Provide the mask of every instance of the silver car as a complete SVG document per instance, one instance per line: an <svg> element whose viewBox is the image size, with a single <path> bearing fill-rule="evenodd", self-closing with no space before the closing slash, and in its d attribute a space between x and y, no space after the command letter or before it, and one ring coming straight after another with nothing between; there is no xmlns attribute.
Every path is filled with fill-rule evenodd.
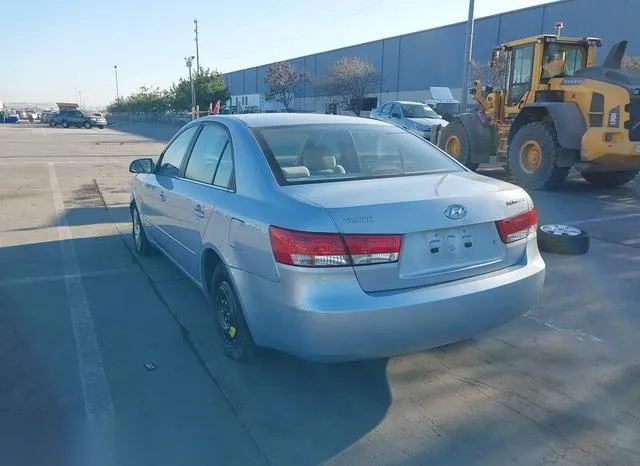
<svg viewBox="0 0 640 466"><path fill-rule="evenodd" d="M447 126L448 122L439 115L428 105L418 102L396 101L386 103L370 112L370 118L388 122L406 129L427 139L430 139L432 128L435 125Z"/></svg>
<svg viewBox="0 0 640 466"><path fill-rule="evenodd" d="M245 357L257 347L270 347L312 360L341 361L383 357L418 351L461 340L505 323L534 306L543 288L545 265L536 245L536 212L529 194L519 187L474 173L422 138L400 128L371 119L315 114L251 114L200 118L182 127L157 160L137 159L129 168L134 174L131 202L135 248L142 255L157 247L207 294L227 354L233 358Z"/></svg>

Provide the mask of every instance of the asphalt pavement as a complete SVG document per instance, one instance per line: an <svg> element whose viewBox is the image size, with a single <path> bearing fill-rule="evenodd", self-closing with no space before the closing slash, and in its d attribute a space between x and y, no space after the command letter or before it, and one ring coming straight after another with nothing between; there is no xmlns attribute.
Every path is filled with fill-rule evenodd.
<svg viewBox="0 0 640 466"><path fill-rule="evenodd" d="M541 223L562 222L582 227L592 235L591 251L585 256L544 256L548 269L544 293L538 305L523 317L475 339L431 351L394 358L345 364L311 363L269 350L249 364L236 364L223 356L209 305L199 291L168 260L159 255L144 258L134 255L128 207L129 162L138 156L156 156L177 127L139 124L109 127L101 130L0 126L0 449L3 465L30 465L334 465L543 465L640 465L640 206L640 180L619 189L593 190L576 175L559 191L533 193ZM501 177L500 170L486 170L487 175Z"/></svg>

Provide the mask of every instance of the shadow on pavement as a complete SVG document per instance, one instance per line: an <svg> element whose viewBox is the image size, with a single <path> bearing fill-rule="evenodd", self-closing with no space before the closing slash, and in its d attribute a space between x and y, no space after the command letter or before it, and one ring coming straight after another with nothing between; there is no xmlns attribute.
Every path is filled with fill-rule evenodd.
<svg viewBox="0 0 640 466"><path fill-rule="evenodd" d="M198 363L208 374L212 401L218 387L225 396L214 402L227 405L270 464L321 464L338 455L368 434L383 420L392 402L387 381L385 359L347 364L328 364L312 363L266 349L253 363L244 365L228 360L222 353L219 339L209 306L200 291L184 277L155 281L136 267L136 261L144 269L163 267L175 268L161 255L134 259L125 245L131 238L117 235L72 239L85 289L98 340L101 344L108 381L118 380L127 363L112 359L116 349L151 344L168 352L193 356L192 361L179 360L177 364L191 366ZM82 395L79 391L78 370L70 325L60 240L40 243L0 248L0 265L23 264L12 272L1 276L0 336L1 342L0 368L5 385L0 385L0 397L19 411L35 409L34 420L38 419L40 406L34 406L34 399L40 399L55 411L57 390L71 383L74 388L59 412L60 418L68 414L70 398L76 403L74 409L82 410ZM145 433L145 439L153 445L153 438L171 448L166 434L175 428L187 432L204 422L197 419L175 419L173 414L187 410L197 412L202 401L179 397L153 413L154 428ZM77 211L82 223L104 222L105 208L85 207ZM114 400L136 397L136 385L116 383L112 395ZM144 403L143 411L134 415L115 411L116 418L144 417L144 410L154 406L153 392L159 389L148 388L152 398ZM183 347L177 348L162 325L153 322L168 321L174 333L182 334ZM203 390L188 386L201 379L194 375L175 382L185 387L185 392ZM225 444L209 444L206 448L223 452ZM164 372L170 363L161 358L157 363ZM68 224L74 224L74 210L67 211ZM101 295L117 293L109 305ZM124 270L126 274L109 275L108 270ZM126 354L127 358L136 359L136 354ZM158 307L158 295L165 307ZM135 429L138 425L130 425L122 428Z"/></svg>
<svg viewBox="0 0 640 466"><path fill-rule="evenodd" d="M132 123L115 121L113 125L109 125L108 128L114 131L140 136L148 139L152 139L161 142L168 142L173 136L181 127L180 125L175 125L163 123L151 124L153 123Z"/></svg>

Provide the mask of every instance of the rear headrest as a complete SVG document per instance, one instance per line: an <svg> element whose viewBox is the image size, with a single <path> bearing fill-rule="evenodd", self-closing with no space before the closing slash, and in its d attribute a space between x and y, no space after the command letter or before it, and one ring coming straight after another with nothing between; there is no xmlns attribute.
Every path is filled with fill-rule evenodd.
<svg viewBox="0 0 640 466"><path fill-rule="evenodd" d="M291 179L308 177L310 176L310 172L308 168L303 166L296 166L292 167L280 167L286 179Z"/></svg>
<svg viewBox="0 0 640 466"><path fill-rule="evenodd" d="M335 168L337 164L337 162L330 149L322 145L315 145L307 148L302 155L302 162L311 172L325 170L331 170Z"/></svg>

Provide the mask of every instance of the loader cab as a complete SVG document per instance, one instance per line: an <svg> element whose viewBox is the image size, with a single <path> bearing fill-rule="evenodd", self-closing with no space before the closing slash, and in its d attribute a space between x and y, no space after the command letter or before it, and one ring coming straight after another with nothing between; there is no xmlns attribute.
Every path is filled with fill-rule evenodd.
<svg viewBox="0 0 640 466"><path fill-rule="evenodd" d="M535 91L549 89L550 79L571 77L580 69L595 65L595 48L601 46L601 40L597 38L563 38L556 35L544 34L503 44L495 48L492 54L490 64L494 72L498 70L504 82L504 117L509 118L515 117L525 105L533 103L535 99Z"/></svg>

